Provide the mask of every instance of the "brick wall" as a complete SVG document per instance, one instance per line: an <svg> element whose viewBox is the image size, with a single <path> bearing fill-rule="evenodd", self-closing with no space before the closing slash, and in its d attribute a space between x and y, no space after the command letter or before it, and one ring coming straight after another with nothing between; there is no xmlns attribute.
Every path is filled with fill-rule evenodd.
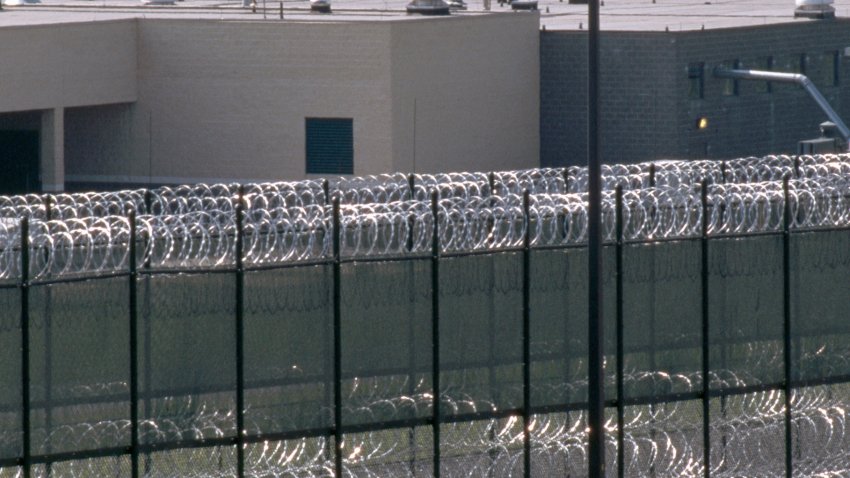
<svg viewBox="0 0 850 478"><path fill-rule="evenodd" d="M782 25L688 32L604 32L601 41L601 154L604 162L632 162L669 158L719 158L795 152L797 141L818 136L818 124L828 119L801 88L788 85L772 85L771 92L765 92L756 82L739 81L737 96L724 96L725 81L712 76L713 68L728 61L739 60L744 68L760 68L767 57L774 57L774 70L784 69L785 63L807 53L809 59L806 71L843 118L850 116L850 93L844 91L850 87L850 62L843 57L844 48L850 45L848 22L839 20L822 22L804 21ZM541 163L545 166L586 163L586 32L541 32ZM703 99L689 99L688 64L705 63ZM838 51L839 85L823 84L830 72L817 68L823 55ZM709 128L701 131L696 128L696 119L703 116L709 119Z"/></svg>

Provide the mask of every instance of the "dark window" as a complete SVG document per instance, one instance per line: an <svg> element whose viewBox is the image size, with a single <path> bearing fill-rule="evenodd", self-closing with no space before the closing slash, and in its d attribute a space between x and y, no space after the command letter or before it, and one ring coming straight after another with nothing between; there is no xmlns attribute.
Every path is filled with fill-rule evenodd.
<svg viewBox="0 0 850 478"><path fill-rule="evenodd" d="M338 118L306 118L306 174L353 174L353 120Z"/></svg>
<svg viewBox="0 0 850 478"><path fill-rule="evenodd" d="M689 64L687 68L689 85L688 96L691 99L700 99L704 98L704 63L701 62Z"/></svg>
<svg viewBox="0 0 850 478"><path fill-rule="evenodd" d="M838 86L839 82L838 73L839 57L837 51L832 51L812 55L809 62L809 66L808 75L813 82L819 87L825 87Z"/></svg>
<svg viewBox="0 0 850 478"><path fill-rule="evenodd" d="M725 96L737 96L739 92L738 88L738 80L729 78L726 78L724 82L722 93ZM737 69L741 66L738 60L732 60L730 61L726 61L721 64L721 68L728 70Z"/></svg>

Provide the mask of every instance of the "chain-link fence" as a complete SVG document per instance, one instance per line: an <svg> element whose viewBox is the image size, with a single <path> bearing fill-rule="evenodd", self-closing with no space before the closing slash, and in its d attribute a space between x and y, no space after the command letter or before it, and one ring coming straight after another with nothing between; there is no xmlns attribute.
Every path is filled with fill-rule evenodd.
<svg viewBox="0 0 850 478"><path fill-rule="evenodd" d="M352 178L272 184L187 186L107 193L0 198L0 328L0 477L29 476L586 476L588 402L586 172L580 168L504 172ZM850 156L804 156L692 162L669 161L605 168L603 196L607 472L612 476L821 476L846 474L850 462Z"/></svg>

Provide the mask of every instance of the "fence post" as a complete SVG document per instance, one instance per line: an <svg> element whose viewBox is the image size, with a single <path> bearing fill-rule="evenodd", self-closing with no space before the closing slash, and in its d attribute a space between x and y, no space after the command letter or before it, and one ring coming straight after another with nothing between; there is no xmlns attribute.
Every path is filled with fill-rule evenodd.
<svg viewBox="0 0 850 478"><path fill-rule="evenodd" d="M410 192L410 198L408 198L412 201L416 199L415 196L415 175L412 173L410 173L407 178L409 188Z"/></svg>
<svg viewBox="0 0 850 478"><path fill-rule="evenodd" d="M702 400L703 422L703 442L704 478L710 477L710 387L709 372L710 368L709 337L709 270L708 215L708 182L704 179L701 183L701 208L702 212L701 231L701 288L702 340Z"/></svg>
<svg viewBox="0 0 850 478"><path fill-rule="evenodd" d="M531 398L530 394L531 368L530 333L530 264L531 244L530 195L527 189L523 193L523 207L525 231L523 245L523 318L523 329L522 333L523 347L523 416L524 476L527 478L531 476L531 436L530 432Z"/></svg>
<svg viewBox="0 0 850 478"><path fill-rule="evenodd" d="M787 175L783 180L784 209L783 230L783 344L784 366L784 397L785 453L786 477L791 478L793 469L792 450L792 381L791 318L791 291L790 268L790 247L791 213L789 187L789 179Z"/></svg>
<svg viewBox="0 0 850 478"><path fill-rule="evenodd" d="M235 442L237 446L237 476L241 478L245 476L245 454L244 395L245 382L244 375L244 268L243 260L244 252L244 218L245 214L244 191L244 184L239 184L238 189L238 196L235 210L236 220L235 262L236 268L235 276L236 282L235 326L236 340L236 433Z"/></svg>
<svg viewBox="0 0 850 478"><path fill-rule="evenodd" d="M130 446L131 460L131 478L137 478L139 474L139 428L138 405L138 313L137 281L138 277L136 250L137 233L136 218L136 213L134 209L130 209L128 215L129 226L130 230L129 239L129 322L130 386L130 400L131 442Z"/></svg>
<svg viewBox="0 0 850 478"><path fill-rule="evenodd" d="M332 203L333 223L333 334L334 348L333 352L334 392L334 431L335 445L334 466L336 478L343 478L343 465L342 442L343 438L342 427L342 388L341 343L341 262L340 242L341 238L340 201L337 196Z"/></svg>
<svg viewBox="0 0 850 478"><path fill-rule="evenodd" d="M330 196L329 183L327 179L326 178L322 180L322 189L324 197L324 204L327 205L330 201Z"/></svg>
<svg viewBox="0 0 850 478"><path fill-rule="evenodd" d="M656 187L656 166L654 162L651 162L649 166L649 187L652 188Z"/></svg>
<svg viewBox="0 0 850 478"><path fill-rule="evenodd" d="M30 408L30 374L29 309L29 249L30 245L29 236L29 220L26 216L20 220L21 276L20 286L21 292L21 308L20 312L21 324L21 343L22 405L22 426L23 430L22 443L22 456L23 478L31 478L31 431Z"/></svg>
<svg viewBox="0 0 850 478"><path fill-rule="evenodd" d="M440 478L440 437L441 402L440 395L440 342L439 327L440 313L439 306L440 302L439 297L440 292L439 283L440 248L439 231L438 195L435 189L431 193L431 209L433 225L431 282L432 300L432 400L433 464L433 478Z"/></svg>
<svg viewBox="0 0 850 478"><path fill-rule="evenodd" d="M624 331L623 280L624 229L623 224L623 187L619 184L615 190L616 235L615 239L616 255L615 259L616 263L615 281L616 293L616 362L617 426L618 430L617 439L617 461L618 477L624 477L625 456L624 448L624 344L623 335Z"/></svg>

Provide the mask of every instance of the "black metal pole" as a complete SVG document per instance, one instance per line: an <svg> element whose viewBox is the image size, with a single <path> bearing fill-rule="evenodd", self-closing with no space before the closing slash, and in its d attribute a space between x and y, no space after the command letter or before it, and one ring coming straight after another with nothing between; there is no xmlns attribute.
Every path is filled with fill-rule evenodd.
<svg viewBox="0 0 850 478"><path fill-rule="evenodd" d="M143 304L142 308L143 312L143 366L144 382L143 407L145 420L150 418L152 410L151 398L153 389L152 382L152 339L151 294L152 280L150 274L144 274ZM152 247L153 237L147 237L145 243L145 250L142 267L145 271L149 271L151 267L151 255L147 253L147 247ZM153 215L153 194L150 189L146 189L144 195L144 204L145 214ZM145 454L144 467L144 475L149 474L152 465L150 452Z"/></svg>
<svg viewBox="0 0 850 478"><path fill-rule="evenodd" d="M52 402L53 398L52 375L53 362L52 331L52 288L48 285L44 290L43 327L44 353L44 403L45 401L44 414L45 419L44 426L45 430L51 431L53 427L53 409ZM53 211L51 195L45 195L44 201L45 207L45 221L52 220ZM53 453L52 440L45 440L44 452L48 454ZM43 256L45 263L49 263L50 257L50 249L44 248L41 254ZM46 477L52 476L52 462L45 463Z"/></svg>
<svg viewBox="0 0 850 478"><path fill-rule="evenodd" d="M244 250L244 222L245 216L244 185L240 184L238 188L238 197L235 211L236 215L236 228L235 255L236 271L235 275L236 283L235 325L236 349L236 434L235 440L237 447L237 476L241 478L245 476L245 437L244 412L245 408L244 399L245 380L244 375L245 370L244 361L244 266L243 262Z"/></svg>
<svg viewBox="0 0 850 478"><path fill-rule="evenodd" d="M340 199L336 197L332 200L333 228L333 340L334 344L333 357L334 387L334 433L335 445L334 466L336 478L343 478L343 460L342 405L342 399L341 328L341 263L340 242L341 238Z"/></svg>
<svg viewBox="0 0 850 478"><path fill-rule="evenodd" d="M410 173L407 178L408 182L408 186L410 191L410 195L409 199L411 200L415 200L415 175L414 173Z"/></svg>
<svg viewBox="0 0 850 478"><path fill-rule="evenodd" d="M131 463L131 478L139 477L139 427L138 404L138 299L137 281L138 277L136 250L137 231L136 222L136 213L134 209L129 209L128 218L130 232L129 237L129 276L128 280L129 292L129 348L130 370L130 422L131 432L130 443Z"/></svg>
<svg viewBox="0 0 850 478"><path fill-rule="evenodd" d="M656 166L654 162L649 164L649 170L649 184L648 184L650 188L655 188L656 186Z"/></svg>
<svg viewBox="0 0 850 478"><path fill-rule="evenodd" d="M531 230L530 211L530 197L528 189L523 192L523 206L525 229L523 248L523 294L522 298L523 304L523 329L522 333L523 347L523 434L524 455L523 457L524 477L531 477L531 435L530 431L531 419L531 383L530 318L531 314L530 291Z"/></svg>
<svg viewBox="0 0 850 478"><path fill-rule="evenodd" d="M785 453L786 477L791 478L793 469L792 442L792 376L791 321L791 305L790 250L791 212L789 188L789 179L786 175L783 181L784 209L783 232L783 344L784 366L784 397Z"/></svg>
<svg viewBox="0 0 850 478"><path fill-rule="evenodd" d="M25 217L20 221L21 273L21 280L20 284L21 294L21 308L20 312L21 322L21 352L22 396L22 426L23 430L22 441L22 456L23 478L31 478L31 430L30 407L30 355L29 324L30 320L29 313L29 269L30 265L29 248L29 219Z"/></svg>
<svg viewBox="0 0 850 478"><path fill-rule="evenodd" d="M325 204L331 203L330 202L330 198L329 183L327 179L323 179L322 182L322 189L324 197Z"/></svg>
<svg viewBox="0 0 850 478"><path fill-rule="evenodd" d="M431 209L433 224L432 255L431 264L432 324L432 417L433 451L433 477L440 478L440 441L441 408L440 395L440 346L439 323L440 319L439 278L440 251L438 197L437 190L432 190L431 195Z"/></svg>
<svg viewBox="0 0 850 478"><path fill-rule="evenodd" d="M617 366L616 375L617 407L617 463L618 477L624 477L625 467L624 434L624 335L624 317L623 296L624 288L623 265L624 245L623 236L624 232L623 221L623 187L618 185L615 192L616 196L615 210L616 214L616 332L616 362Z"/></svg>
<svg viewBox="0 0 850 478"><path fill-rule="evenodd" d="M605 476L604 399L604 352L602 259L601 210L601 169L599 153L599 0L589 0L588 69L588 293L588 394L589 404L588 411L589 469L588 474L590 478L601 478Z"/></svg>
<svg viewBox="0 0 850 478"><path fill-rule="evenodd" d="M709 254L708 231L708 183L704 179L701 184L701 208L702 212L701 235L701 288L702 328L702 400L703 422L703 442L704 447L703 454L704 466L703 473L705 478L710 477L710 385L709 372L710 368L709 339Z"/></svg>

